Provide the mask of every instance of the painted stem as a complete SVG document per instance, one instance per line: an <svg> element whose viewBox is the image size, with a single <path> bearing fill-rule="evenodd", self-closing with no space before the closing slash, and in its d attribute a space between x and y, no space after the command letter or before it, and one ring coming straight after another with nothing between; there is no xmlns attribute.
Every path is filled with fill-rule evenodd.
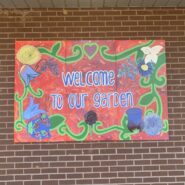
<svg viewBox="0 0 185 185"><path fill-rule="evenodd" d="M85 140L88 135L89 131L89 128L87 124L83 121L79 123L78 126L79 127L83 127L83 131L82 131L78 134L74 134L70 129L67 124L63 125L60 127L58 129L59 134L63 135L66 134L74 140L78 141L82 141Z"/></svg>
<svg viewBox="0 0 185 185"><path fill-rule="evenodd" d="M81 60L84 54L82 49L81 46L77 45L76 44L73 48L73 54L75 55L71 56L65 58L60 56L55 52L54 54L52 51L47 50L44 48L39 48L39 51L43 54L48 55L56 59L61 62L69 64L72 63L77 62Z"/></svg>
<svg viewBox="0 0 185 185"><path fill-rule="evenodd" d="M131 55L139 50L143 47L151 45L154 41L152 40L150 41L146 44L142 44L138 46L132 48L124 51L118 54L109 54L106 52L110 49L105 45L101 46L100 53L102 57L103 58L108 61L111 62L116 62L123 59L127 58Z"/></svg>

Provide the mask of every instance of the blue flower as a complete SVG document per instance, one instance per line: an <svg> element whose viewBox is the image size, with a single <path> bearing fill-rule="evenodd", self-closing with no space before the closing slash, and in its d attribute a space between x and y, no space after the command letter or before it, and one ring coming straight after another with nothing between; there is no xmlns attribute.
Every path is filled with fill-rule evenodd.
<svg viewBox="0 0 185 185"><path fill-rule="evenodd" d="M30 81L34 79L38 76L41 75L35 71L28 65L23 65L20 72L21 77L25 83L26 87L28 87L30 83Z"/></svg>
<svg viewBox="0 0 185 185"><path fill-rule="evenodd" d="M30 97L30 102L28 106L24 112L23 114L23 118L28 121L27 127L27 131L31 137L36 139L39 140L52 137L51 136L50 131L51 123L47 114L44 110L39 109L39 104L35 104L33 99L34 98Z"/></svg>
<svg viewBox="0 0 185 185"><path fill-rule="evenodd" d="M143 76L148 76L152 74L154 70L154 64L151 62L150 62L146 64L144 61L145 60L141 60L140 62L139 60L138 69L138 70L142 77Z"/></svg>
<svg viewBox="0 0 185 185"><path fill-rule="evenodd" d="M141 130L142 122L142 110L139 108L131 108L127 110L126 113L128 117L128 129L131 131L135 129L137 129Z"/></svg>
<svg viewBox="0 0 185 185"><path fill-rule="evenodd" d="M161 133L163 127L163 123L161 119L157 114L152 113L144 117L143 130L145 133L151 136L154 136L160 134L160 131Z"/></svg>
<svg viewBox="0 0 185 185"><path fill-rule="evenodd" d="M32 120L27 124L27 131L30 135L32 137L38 140L44 139L46 138L50 138L51 136L50 132L50 128L51 124L49 119L47 115L48 114L43 114L42 114L38 116ZM43 119L42 120L43 115L44 115L45 118Z"/></svg>
<svg viewBox="0 0 185 185"><path fill-rule="evenodd" d="M33 99L34 98L30 97L30 102L28 106L24 112L23 113L23 118L27 120L28 120L34 117L39 114L46 113L44 112L46 111L39 109L39 104L35 104Z"/></svg>

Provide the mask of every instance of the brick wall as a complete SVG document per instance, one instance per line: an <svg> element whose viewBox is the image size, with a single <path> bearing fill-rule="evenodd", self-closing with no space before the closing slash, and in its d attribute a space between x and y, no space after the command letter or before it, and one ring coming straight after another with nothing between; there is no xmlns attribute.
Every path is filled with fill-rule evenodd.
<svg viewBox="0 0 185 185"><path fill-rule="evenodd" d="M0 10L0 185L56 185L79 184L92 184L157 185L185 185L185 78L185 9L166 8L144 9L133 8L131 9L98 9L70 10L66 11L60 10L43 9L37 10L14 10L10 11L4 10ZM166 39L168 91L169 119L170 127L170 141L120 142L83 142L61 143L42 143L14 144L13 139L13 126L14 58L14 46L15 40L60 40L63 39Z"/></svg>

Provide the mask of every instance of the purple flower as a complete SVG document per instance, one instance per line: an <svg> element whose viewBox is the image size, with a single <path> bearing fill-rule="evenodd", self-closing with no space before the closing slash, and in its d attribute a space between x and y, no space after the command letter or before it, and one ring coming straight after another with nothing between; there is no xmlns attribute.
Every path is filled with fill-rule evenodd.
<svg viewBox="0 0 185 185"><path fill-rule="evenodd" d="M152 74L154 70L154 64L150 62L146 64L145 64L144 60L140 60L138 64L138 70L141 76L148 76Z"/></svg>
<svg viewBox="0 0 185 185"><path fill-rule="evenodd" d="M30 81L34 79L38 76L41 75L35 71L28 65L23 65L20 72L21 77L25 83L26 87L28 87L30 83Z"/></svg>
<svg viewBox="0 0 185 185"><path fill-rule="evenodd" d="M160 131L161 133L163 127L163 123L160 117L156 114L152 113L153 114L150 114L144 117L143 130L145 133L151 136L154 136L160 134Z"/></svg>

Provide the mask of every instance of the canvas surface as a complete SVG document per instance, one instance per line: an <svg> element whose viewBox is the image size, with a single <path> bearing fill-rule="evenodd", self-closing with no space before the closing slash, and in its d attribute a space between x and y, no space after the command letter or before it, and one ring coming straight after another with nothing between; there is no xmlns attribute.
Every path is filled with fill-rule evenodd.
<svg viewBox="0 0 185 185"><path fill-rule="evenodd" d="M67 141L114 140L166 140L169 138L168 133L169 129L168 120L167 94L166 83L166 71L165 42L162 40L104 40L79 41L76 40L72 41L17 41L15 49L15 91L14 116L15 120L14 127L14 142L44 142Z"/></svg>

